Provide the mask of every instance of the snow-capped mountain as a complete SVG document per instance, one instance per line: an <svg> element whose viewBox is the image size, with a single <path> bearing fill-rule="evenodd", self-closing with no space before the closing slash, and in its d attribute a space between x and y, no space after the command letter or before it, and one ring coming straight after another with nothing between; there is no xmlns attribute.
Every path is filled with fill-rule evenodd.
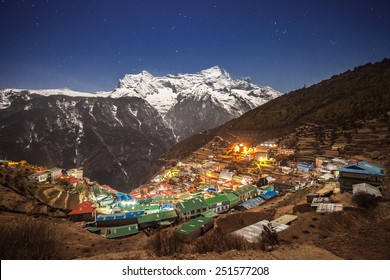
<svg viewBox="0 0 390 280"><path fill-rule="evenodd" d="M84 167L84 173L89 177L119 188L123 187L129 183L134 186L149 178L144 178L150 163L174 145L174 143L191 135L196 132L212 128L240 115L259 105L280 95L280 93L268 87L256 86L247 79L232 79L226 71L218 67L213 67L195 74L181 74L156 77L145 71L135 75L127 75L119 81L118 87L111 92L90 93L73 91L67 88L39 90L23 89L0 89L0 156L16 160L24 159L33 163L50 166L61 166L65 168Z"/></svg>
<svg viewBox="0 0 390 280"><path fill-rule="evenodd" d="M168 75L161 77L156 77L145 71L135 75L126 75L120 81L118 87L108 96L115 98L126 96L134 96L142 98L146 100L159 111L163 118L170 126L173 130L178 140L185 138L196 132L202 131L219 125L248 111L272 99L281 95L281 93L269 87L263 87L255 85L248 79L232 79L226 71L218 66L215 66L195 74L186 74Z"/></svg>

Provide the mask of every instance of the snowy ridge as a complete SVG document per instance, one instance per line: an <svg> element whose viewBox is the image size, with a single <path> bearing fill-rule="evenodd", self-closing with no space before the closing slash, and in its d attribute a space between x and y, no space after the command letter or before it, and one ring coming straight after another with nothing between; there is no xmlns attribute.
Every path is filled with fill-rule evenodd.
<svg viewBox="0 0 390 280"><path fill-rule="evenodd" d="M160 77L155 77L146 71L136 74L126 74L119 82L118 87L111 92L99 92L93 93L74 91L68 88L58 89L0 89L0 109L5 109L11 106L13 97L20 95L25 99L30 98L28 94L35 94L45 96L61 95L73 97L82 97L93 98L102 97L119 98L128 96L141 98L146 100L150 104L164 117L170 109L174 107L177 103L189 98L193 100L201 100L206 97L210 98L225 109L233 116L239 116L247 111L261 105L266 102L281 95L281 93L269 87L258 86L250 82L250 79L232 79L228 72L218 66L215 66L199 72L195 74L186 74L168 75Z"/></svg>
<svg viewBox="0 0 390 280"><path fill-rule="evenodd" d="M36 89L38 90L32 89L13 89L7 88L9 89L0 89L0 94L2 95L19 94L24 92L28 92L30 94L36 94L44 96L61 95L69 96L74 97L92 97L104 96L108 95L104 93L97 93L99 94L92 93L75 91L68 88L58 89Z"/></svg>
<svg viewBox="0 0 390 280"><path fill-rule="evenodd" d="M201 100L204 96L209 96L223 107L234 116L238 116L244 113L239 103L244 102L252 109L268 101L281 95L281 93L269 87L263 87L252 84L248 79L232 79L228 72L218 66L215 66L195 74L186 74L168 75L161 77L156 77L145 71L135 75L127 74L119 82L118 86L109 96L113 98L117 98L125 96L133 96L145 99L164 116L177 102L189 98Z"/></svg>

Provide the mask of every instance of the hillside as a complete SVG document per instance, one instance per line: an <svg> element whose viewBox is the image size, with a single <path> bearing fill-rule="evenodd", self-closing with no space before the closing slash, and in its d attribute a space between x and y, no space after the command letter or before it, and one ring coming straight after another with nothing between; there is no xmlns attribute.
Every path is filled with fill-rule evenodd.
<svg viewBox="0 0 390 280"><path fill-rule="evenodd" d="M15 166L2 166L0 169L0 212L8 212L49 217L65 217L68 211L73 208L81 202L85 200L85 195L79 191L66 189L62 184L48 184L33 182L29 180L27 176L34 173L35 167L28 164L19 164Z"/></svg>
<svg viewBox="0 0 390 280"><path fill-rule="evenodd" d="M380 117L385 118L390 109L390 59L386 59L377 63L364 65L334 76L315 85L294 91L274 99L219 127L192 136L173 147L165 157L168 160L187 156L218 135L228 139L246 141L258 141L285 136L293 132L296 128L309 124L326 126L341 129L346 126L354 126L355 123Z"/></svg>

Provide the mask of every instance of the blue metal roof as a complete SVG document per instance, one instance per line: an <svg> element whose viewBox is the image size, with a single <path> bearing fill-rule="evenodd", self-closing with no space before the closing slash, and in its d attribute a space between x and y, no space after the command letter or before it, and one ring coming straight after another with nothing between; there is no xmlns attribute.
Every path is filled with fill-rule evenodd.
<svg viewBox="0 0 390 280"><path fill-rule="evenodd" d="M299 166L306 168L313 168L313 165L305 162L300 162L296 165Z"/></svg>
<svg viewBox="0 0 390 280"><path fill-rule="evenodd" d="M258 195L261 197L266 200L268 200L272 198L277 196L278 193L276 191L272 190L273 191L267 191L266 193Z"/></svg>
<svg viewBox="0 0 390 280"><path fill-rule="evenodd" d="M135 218L143 215L146 213L143 211L139 211L135 212L129 212L118 214L102 214L98 216L97 215L96 221L102 221L119 220L133 218Z"/></svg>
<svg viewBox="0 0 390 280"><path fill-rule="evenodd" d="M365 161L360 161L360 162L348 165L343 168L339 169L339 172L345 172L363 174L386 176L386 174L384 168L373 163Z"/></svg>
<svg viewBox="0 0 390 280"><path fill-rule="evenodd" d="M259 197L255 197L255 198L250 199L247 201L240 204L239 207L244 207L245 209L249 209L254 208L266 202L263 198Z"/></svg>
<svg viewBox="0 0 390 280"><path fill-rule="evenodd" d="M174 205L172 204L162 204L161 206L161 210L169 210L174 209Z"/></svg>

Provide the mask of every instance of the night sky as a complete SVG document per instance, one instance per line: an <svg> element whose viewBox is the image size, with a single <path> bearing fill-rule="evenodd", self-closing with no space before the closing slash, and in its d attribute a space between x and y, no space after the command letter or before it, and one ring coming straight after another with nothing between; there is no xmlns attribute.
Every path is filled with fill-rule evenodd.
<svg viewBox="0 0 390 280"><path fill-rule="evenodd" d="M108 1L96 0L32 1L0 0L0 88L57 88L68 87L74 90L86 91L113 90L125 73L137 73L145 69L154 75L198 72L215 65L225 68L234 78L251 77L253 82L262 85L269 85L283 93L312 84L359 65L379 61L390 56L390 1L346 1L342 0L332 1L299 0L291 1L259 0L183 1L158 0L124 1L112 0Z"/></svg>

